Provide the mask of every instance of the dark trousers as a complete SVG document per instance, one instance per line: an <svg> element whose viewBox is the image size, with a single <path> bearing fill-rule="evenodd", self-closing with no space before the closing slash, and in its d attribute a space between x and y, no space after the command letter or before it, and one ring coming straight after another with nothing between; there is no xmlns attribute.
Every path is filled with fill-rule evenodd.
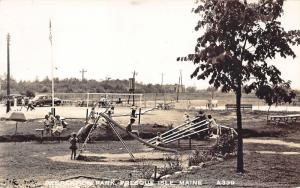
<svg viewBox="0 0 300 188"><path fill-rule="evenodd" d="M27 111L28 111L30 107L30 110L33 110L34 109L33 105L29 104L28 103Z"/></svg>

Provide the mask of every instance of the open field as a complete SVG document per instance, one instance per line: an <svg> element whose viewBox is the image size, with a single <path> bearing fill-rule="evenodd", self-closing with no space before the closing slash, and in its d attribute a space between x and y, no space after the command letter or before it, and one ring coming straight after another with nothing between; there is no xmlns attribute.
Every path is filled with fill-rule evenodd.
<svg viewBox="0 0 300 188"><path fill-rule="evenodd" d="M128 180L131 174L133 180L144 178L146 169L153 173L155 164L161 171L161 167L167 164L163 159L164 154L158 151L154 151L134 140L128 140L125 133L121 133L133 154L141 161L136 163L130 162L130 158L122 144L110 135L100 128L93 133L92 139L98 141L87 144L87 154L99 157L97 161L70 161L69 143L65 141L49 140L39 143L39 135L34 129L43 127L39 119L31 122L19 123L17 138L13 136L15 132L15 122L0 121L0 165L0 182L8 184L15 179L19 185L31 180L34 185L42 185L48 180L64 180L70 178L78 179L82 178L86 181L90 181L90 178ZM236 158L234 157L200 169L181 174L174 174L165 180L201 180L204 187L215 186L220 180L233 181L235 186L266 187L294 187L300 185L300 141L299 137L300 131L300 122L289 125L267 125L266 120L266 112L260 111L243 111L244 142L245 164L246 174L235 174ZM186 110L179 109L177 110L156 110L142 116L142 125L137 125L133 127L145 133L142 137L147 138L153 136L159 131L163 132L169 124L178 125L184 122L183 114ZM235 111L214 110L205 112L212 115L218 123L235 128ZM71 132L79 130L84 123L84 119L80 120L68 120L70 126L62 134L62 140L67 139ZM185 170L187 166L187 158L191 151L186 150L180 152L182 158L181 163ZM29 115L46 113L49 109L45 107L31 111ZM204 146L209 142L200 140L192 140L193 146ZM125 126L128 122L128 117L113 118ZM67 109L71 114L80 111L84 114L85 108ZM130 113L127 108L116 109L115 114ZM17 139L20 135L25 135L28 142L20 142L24 137ZM287 113L288 112L271 112L272 115ZM194 115L197 111L188 111L190 115ZM163 126L152 126L156 124ZM188 141L183 139L182 143ZM60 107L66 110L67 107Z"/></svg>
<svg viewBox="0 0 300 188"><path fill-rule="evenodd" d="M91 107L87 108L87 107L63 106L56 106L56 113L63 117L67 118L84 119L86 116L87 109L91 110ZM181 111L190 111L202 109L207 110L206 103L207 105L207 100L181 100L178 102L174 102L175 109ZM36 107L35 110L27 111L26 108L16 107L12 107L12 111L21 111L25 113L27 119L40 119L44 118L45 114L51 111L51 107ZM300 107L298 106L290 105L286 105L278 106L271 106L270 111L274 111L286 113L296 111L300 112ZM269 107L262 103L254 103L245 101L244 104L253 104L252 110L267 111ZM116 106L115 115L129 114L131 112L130 107L126 106ZM159 103L163 103L164 102L159 100L155 102L153 101L148 101L147 105L141 104L142 111L153 108ZM10 115L6 113L6 107L2 104L0 107L0 118L6 118ZM218 106L212 109L224 111L225 107L224 105L231 102L227 101L225 102L219 101ZM171 118L163 118L167 121L170 121L176 124L178 118L169 117ZM96 108L97 111L101 112L105 111L105 108ZM147 113L149 115L156 115L158 114L154 111ZM177 116L179 115L175 113L168 113L168 116ZM145 123L155 123L155 118L152 122L148 122L153 118L149 118ZM162 111L158 112L163 116L165 113ZM179 116L183 117L183 114ZM231 103L234 103L233 100Z"/></svg>

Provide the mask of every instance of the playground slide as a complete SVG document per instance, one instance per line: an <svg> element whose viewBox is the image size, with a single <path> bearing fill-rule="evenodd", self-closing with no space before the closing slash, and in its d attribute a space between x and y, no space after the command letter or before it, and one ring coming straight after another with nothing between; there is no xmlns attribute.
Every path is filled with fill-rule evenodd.
<svg viewBox="0 0 300 188"><path fill-rule="evenodd" d="M78 137L80 141L84 141L88 135L90 131L94 125L95 124L88 124L84 126L77 132L77 137Z"/></svg>
<svg viewBox="0 0 300 188"><path fill-rule="evenodd" d="M159 146L157 146L153 144L149 143L136 135L137 134L134 134L128 131L123 127L113 120L106 115L107 114L100 113L100 117L101 116L114 125L124 131L129 135L140 142L147 146L158 150L170 152L177 152L177 150L172 149Z"/></svg>

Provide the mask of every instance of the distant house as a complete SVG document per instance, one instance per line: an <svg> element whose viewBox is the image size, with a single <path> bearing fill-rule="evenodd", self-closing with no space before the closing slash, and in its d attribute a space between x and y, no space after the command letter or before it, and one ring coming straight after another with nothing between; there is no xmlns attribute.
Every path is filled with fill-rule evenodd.
<svg viewBox="0 0 300 188"><path fill-rule="evenodd" d="M177 93L175 92L184 93L185 91L185 87L184 85L176 84L165 84L167 85L163 85L163 86L165 90L165 92L170 93Z"/></svg>

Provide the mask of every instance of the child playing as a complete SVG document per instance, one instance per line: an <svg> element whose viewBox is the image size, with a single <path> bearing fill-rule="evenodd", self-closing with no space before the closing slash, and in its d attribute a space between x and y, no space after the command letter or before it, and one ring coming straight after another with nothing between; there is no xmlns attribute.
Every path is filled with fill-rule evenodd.
<svg viewBox="0 0 300 188"><path fill-rule="evenodd" d="M215 131L217 135L218 138L221 134L221 126L216 123L214 119L213 119L211 115L208 115L209 129L209 133L210 137L213 136L213 132Z"/></svg>
<svg viewBox="0 0 300 188"><path fill-rule="evenodd" d="M59 115L57 115L55 116L54 125L52 131L53 134L59 135L61 134L63 130L63 126Z"/></svg>
<svg viewBox="0 0 300 188"><path fill-rule="evenodd" d="M162 143L162 137L160 132L157 132L157 135L155 144L156 146L160 146Z"/></svg>
<svg viewBox="0 0 300 188"><path fill-rule="evenodd" d="M71 147L70 145L71 153L71 160L74 159L74 161L76 156L77 144L78 140L76 136L76 133L72 133L69 142L70 140Z"/></svg>
<svg viewBox="0 0 300 188"><path fill-rule="evenodd" d="M126 131L131 132L132 132L132 125L134 124L135 120L132 116L130 119L130 122L126 128Z"/></svg>
<svg viewBox="0 0 300 188"><path fill-rule="evenodd" d="M91 111L89 116L92 121L94 122L96 118L96 114L95 107L92 107Z"/></svg>
<svg viewBox="0 0 300 188"><path fill-rule="evenodd" d="M44 124L44 128L46 132L46 134L50 134L51 129L49 115L45 115L45 118L43 122Z"/></svg>

